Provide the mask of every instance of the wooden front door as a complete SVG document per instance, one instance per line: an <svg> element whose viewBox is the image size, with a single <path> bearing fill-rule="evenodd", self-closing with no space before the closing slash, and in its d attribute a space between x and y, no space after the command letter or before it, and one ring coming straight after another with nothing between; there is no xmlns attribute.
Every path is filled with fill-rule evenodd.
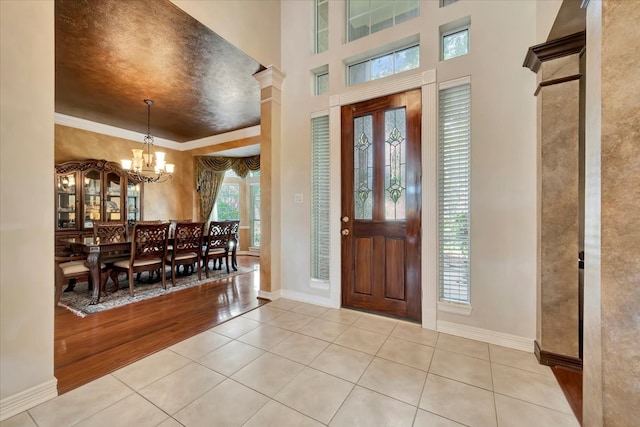
<svg viewBox="0 0 640 427"><path fill-rule="evenodd" d="M418 89L342 107L342 189L342 305L417 320L421 320L421 284L420 257L421 233L421 90Z"/></svg>

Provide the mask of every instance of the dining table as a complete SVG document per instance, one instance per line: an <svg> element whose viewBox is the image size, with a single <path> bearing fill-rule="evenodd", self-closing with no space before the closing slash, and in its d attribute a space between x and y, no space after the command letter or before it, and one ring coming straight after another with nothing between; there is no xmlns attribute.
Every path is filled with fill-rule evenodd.
<svg viewBox="0 0 640 427"><path fill-rule="evenodd" d="M89 269L92 282L94 284L90 300L89 305L94 305L99 302L101 289L101 265L108 257L125 257L130 255L131 245L131 241L117 242L100 241L99 237L82 237L75 239L70 239L65 241L65 246L75 253L82 253L87 255L87 266Z"/></svg>

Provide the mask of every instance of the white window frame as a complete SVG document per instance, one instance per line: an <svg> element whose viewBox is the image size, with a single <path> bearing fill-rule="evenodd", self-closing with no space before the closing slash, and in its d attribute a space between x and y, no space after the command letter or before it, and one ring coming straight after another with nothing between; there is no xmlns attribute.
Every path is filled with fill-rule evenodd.
<svg viewBox="0 0 640 427"><path fill-rule="evenodd" d="M439 91L439 109L438 174L438 310L463 315L470 315L472 310L471 303L472 290L471 285L471 134L472 119L471 114L471 82L469 76L440 84ZM450 261L446 268L444 258L444 245L445 237L444 218L446 212L454 213L464 209L466 234L446 237L448 243L462 246L461 252L465 251L466 245L466 259ZM461 125L467 124L466 130L457 130L458 135L451 135L448 141L443 128L446 113L447 114L444 95L467 96L467 115L463 112L451 113L461 115ZM455 178L455 182L466 181L455 188L451 188L451 180L447 190L445 180L444 169L448 163L456 166L457 170ZM455 193L466 185L466 195L457 200L463 207L449 209L450 203L445 204L445 191L449 192L449 201L456 198ZM444 283L449 276L449 281L457 280L462 281L467 300L453 297L456 285ZM451 153L445 159L446 152L443 145L456 143L455 152ZM454 105L448 104L452 108L460 107L460 104ZM450 102L457 102L450 98ZM462 172L459 168L466 168Z"/></svg>
<svg viewBox="0 0 640 427"><path fill-rule="evenodd" d="M385 52L384 53L373 56L348 64L346 72L347 76L347 85L352 87L353 86L371 81L371 62L377 59L388 56L392 56L394 59L393 73L391 75L377 78L372 80L377 80L383 78L392 76L399 73L419 69L420 67L420 45L413 42L412 44ZM418 63L417 67L411 69L400 71L396 71L395 55L400 52L417 47L418 49ZM368 63L366 80L361 82L351 84L351 68L364 63Z"/></svg>
<svg viewBox="0 0 640 427"><path fill-rule="evenodd" d="M393 7L392 20L392 25L388 27L378 30L372 32L371 30L372 24L371 19L372 13L379 9L371 10L371 1L369 4L369 10L357 16L350 16L350 0L346 0L346 9L345 13L346 21L346 36L347 42L352 42L359 39L366 37L372 34L382 30L394 27L394 26L407 21L408 20L404 20L400 22L396 22L398 16L396 8L398 4L397 0L392 0ZM351 30L351 26L350 24L353 19L359 17L363 17L368 16L369 25L368 23L369 32L368 33L357 38L352 38ZM417 3L417 16L407 19L409 20L414 19L420 16L420 0Z"/></svg>
<svg viewBox="0 0 640 427"><path fill-rule="evenodd" d="M440 49L440 61L446 61L465 56L471 52L471 21L470 16L468 16L440 26L439 29L440 37L439 41ZM445 59L444 56L445 47L444 38L463 31L467 31L467 51L466 53Z"/></svg>
<svg viewBox="0 0 640 427"><path fill-rule="evenodd" d="M328 26L329 21L328 12L329 4L329 0L315 0L314 17L314 53L318 54L324 52L328 50L329 24ZM327 29L320 29L318 24L319 18L319 8L326 3L327 9ZM323 50L319 50L319 35L321 31L326 31L327 35L327 47Z"/></svg>

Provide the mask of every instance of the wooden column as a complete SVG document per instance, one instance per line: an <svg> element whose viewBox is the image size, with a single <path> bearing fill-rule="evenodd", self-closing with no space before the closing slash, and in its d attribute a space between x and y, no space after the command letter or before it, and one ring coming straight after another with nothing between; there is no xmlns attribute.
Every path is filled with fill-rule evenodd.
<svg viewBox="0 0 640 427"><path fill-rule="evenodd" d="M280 182L281 172L281 87L284 75L274 67L270 67L254 75L260 85L261 93L261 171L260 175L261 195L261 209L260 283L259 297L271 300L280 297L281 281L281 186Z"/></svg>
<svg viewBox="0 0 640 427"><path fill-rule="evenodd" d="M585 43L585 36L582 32L530 48L524 64L537 73L539 85L536 91L538 110L538 248L537 319L536 354L541 363L554 365L559 364L581 368L579 313L581 309L580 296L578 254L583 248L584 189L583 184L583 135L581 82L583 78L581 56Z"/></svg>

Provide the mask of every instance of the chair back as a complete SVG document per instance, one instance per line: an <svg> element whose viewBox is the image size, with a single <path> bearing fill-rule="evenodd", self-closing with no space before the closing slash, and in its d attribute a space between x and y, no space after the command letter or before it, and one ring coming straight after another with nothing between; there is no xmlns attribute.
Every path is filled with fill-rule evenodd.
<svg viewBox="0 0 640 427"><path fill-rule="evenodd" d="M207 246L207 250L220 248L221 249L227 249L229 240L231 234L232 226L231 222L227 221L212 221L209 226Z"/></svg>
<svg viewBox="0 0 640 427"><path fill-rule="evenodd" d="M107 243L127 242L128 236L128 227L126 222L105 222L93 221L93 235L94 241L100 240L100 242Z"/></svg>
<svg viewBox="0 0 640 427"><path fill-rule="evenodd" d="M167 243L169 232L169 223L136 223L133 230L133 236L131 250L131 261L143 259L165 258L167 250Z"/></svg>
<svg viewBox="0 0 640 427"><path fill-rule="evenodd" d="M238 220L234 220L232 221L228 221L231 225L230 236L229 241L229 245L228 245L230 250L237 246L238 244L239 238L238 234L240 221Z"/></svg>
<svg viewBox="0 0 640 427"><path fill-rule="evenodd" d="M204 229L204 222L176 222L175 226L173 246L173 253L176 254L194 252L198 253L202 245Z"/></svg>

